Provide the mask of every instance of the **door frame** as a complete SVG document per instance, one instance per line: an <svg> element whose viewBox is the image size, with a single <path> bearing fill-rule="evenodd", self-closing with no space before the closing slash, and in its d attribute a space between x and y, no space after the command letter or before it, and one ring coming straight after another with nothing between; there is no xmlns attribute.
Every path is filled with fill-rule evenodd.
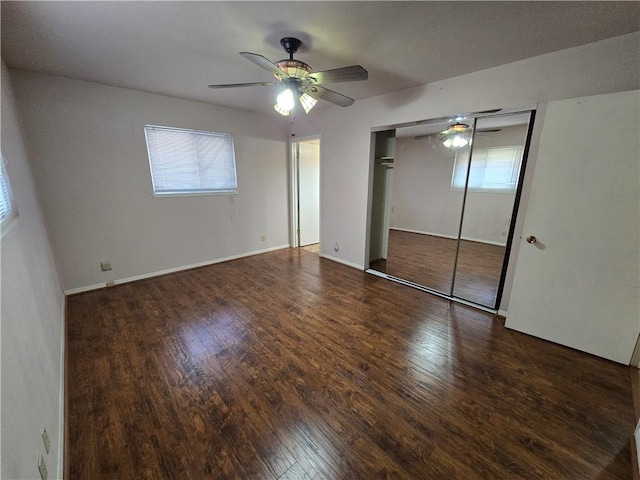
<svg viewBox="0 0 640 480"><path fill-rule="evenodd" d="M298 144L314 140L318 140L319 152L319 181L320 185L319 192L319 218L322 219L322 142L320 134L315 134L302 137L292 137L289 141L289 185L290 197L289 201L290 205L289 213L290 227L290 243L292 248L297 248L300 246L299 223L299 155ZM319 231L319 237L321 240L322 231L321 220L318 225Z"/></svg>

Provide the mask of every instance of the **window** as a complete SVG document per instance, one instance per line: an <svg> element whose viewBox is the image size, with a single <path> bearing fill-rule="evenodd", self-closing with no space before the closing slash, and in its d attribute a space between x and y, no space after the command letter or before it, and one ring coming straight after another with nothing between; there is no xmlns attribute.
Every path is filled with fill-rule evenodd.
<svg viewBox="0 0 640 480"><path fill-rule="evenodd" d="M0 223L2 226L2 234L6 233L10 224L14 221L17 216L17 212L14 204L10 185L5 166L5 161L2 157L0 172Z"/></svg>
<svg viewBox="0 0 640 480"><path fill-rule="evenodd" d="M145 133L154 194L163 195L237 193L237 186L233 138L230 134L208 132L146 125Z"/></svg>
<svg viewBox="0 0 640 480"><path fill-rule="evenodd" d="M468 190L473 191L480 191L513 193L516 189L522 160L523 146L505 146L485 149L473 149L471 167L469 174ZM468 151L466 154L457 154L455 160L451 188L457 190L464 189L469 161Z"/></svg>

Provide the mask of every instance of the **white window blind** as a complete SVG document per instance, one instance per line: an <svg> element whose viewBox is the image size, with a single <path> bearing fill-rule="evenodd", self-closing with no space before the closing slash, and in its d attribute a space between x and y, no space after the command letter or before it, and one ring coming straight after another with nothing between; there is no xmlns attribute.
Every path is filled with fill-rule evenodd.
<svg viewBox="0 0 640 480"><path fill-rule="evenodd" d="M505 146L483 149L473 149L471 167L469 175L468 189L472 191L486 191L515 192L521 168L523 150L523 146ZM456 155L452 178L452 189L464 189L469 165L469 156L467 152Z"/></svg>
<svg viewBox="0 0 640 480"><path fill-rule="evenodd" d="M230 134L199 131L147 125L145 131L154 194L165 195L231 193L237 192L237 184L233 138Z"/></svg>
<svg viewBox="0 0 640 480"><path fill-rule="evenodd" d="M16 212L8 177L5 168L5 162L2 158L0 172L0 188L1 192L0 215L0 223L3 223L16 215Z"/></svg>

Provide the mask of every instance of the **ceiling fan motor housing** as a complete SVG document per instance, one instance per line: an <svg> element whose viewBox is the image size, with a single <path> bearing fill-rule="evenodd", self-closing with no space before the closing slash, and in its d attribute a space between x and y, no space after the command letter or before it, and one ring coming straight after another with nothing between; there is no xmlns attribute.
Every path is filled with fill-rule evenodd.
<svg viewBox="0 0 640 480"><path fill-rule="evenodd" d="M302 43L299 39L291 37L286 37L281 39L280 43L285 50L290 56L290 58L281 60L274 63L278 68L283 71L286 76L283 78L292 78L301 79L307 76L311 71L311 67L306 63L293 58L293 54L297 52Z"/></svg>
<svg viewBox="0 0 640 480"><path fill-rule="evenodd" d="M277 62L275 64L286 76L301 79L307 76L311 71L311 67L304 62L295 59L289 60L290 59L285 59Z"/></svg>
<svg viewBox="0 0 640 480"><path fill-rule="evenodd" d="M285 51L290 54L291 58L293 54L297 52L298 48L300 47L302 43L299 39L291 37L285 37L280 40L280 42Z"/></svg>

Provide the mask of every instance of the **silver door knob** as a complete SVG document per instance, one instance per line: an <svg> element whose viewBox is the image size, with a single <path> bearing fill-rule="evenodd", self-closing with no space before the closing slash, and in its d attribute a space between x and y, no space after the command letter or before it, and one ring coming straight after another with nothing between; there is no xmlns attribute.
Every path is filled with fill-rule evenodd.
<svg viewBox="0 0 640 480"><path fill-rule="evenodd" d="M535 236L531 235L529 235L526 239L527 243L531 244L535 244L537 242L537 238Z"/></svg>

